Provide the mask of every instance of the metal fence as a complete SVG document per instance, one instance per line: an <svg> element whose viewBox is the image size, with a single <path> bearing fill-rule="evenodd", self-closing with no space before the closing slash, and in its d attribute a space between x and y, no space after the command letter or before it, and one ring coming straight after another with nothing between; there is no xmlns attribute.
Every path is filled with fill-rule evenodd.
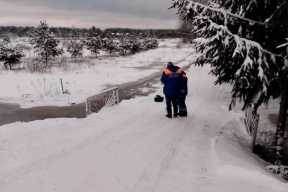
<svg viewBox="0 0 288 192"><path fill-rule="evenodd" d="M253 108L249 108L245 110L245 116L244 121L246 128L247 132L252 136L252 139L251 148L254 153L254 145L255 147L257 133L259 121L260 115L256 113L253 112Z"/></svg>
<svg viewBox="0 0 288 192"><path fill-rule="evenodd" d="M94 96L92 96L86 99L86 116L90 115L94 113L98 113L103 107L111 107L119 104L119 95L118 88L116 87L104 91Z"/></svg>

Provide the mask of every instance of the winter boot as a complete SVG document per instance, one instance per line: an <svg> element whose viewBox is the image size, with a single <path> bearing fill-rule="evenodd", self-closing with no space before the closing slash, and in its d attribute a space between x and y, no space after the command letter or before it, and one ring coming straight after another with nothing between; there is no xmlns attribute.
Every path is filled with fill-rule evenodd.
<svg viewBox="0 0 288 192"><path fill-rule="evenodd" d="M187 111L185 110L180 110L178 115L181 117L187 117Z"/></svg>
<svg viewBox="0 0 288 192"><path fill-rule="evenodd" d="M177 117L178 115L178 107L174 107L174 117Z"/></svg>
<svg viewBox="0 0 288 192"><path fill-rule="evenodd" d="M171 118L172 118L172 109L170 108L166 108L167 112L167 113L166 117Z"/></svg>

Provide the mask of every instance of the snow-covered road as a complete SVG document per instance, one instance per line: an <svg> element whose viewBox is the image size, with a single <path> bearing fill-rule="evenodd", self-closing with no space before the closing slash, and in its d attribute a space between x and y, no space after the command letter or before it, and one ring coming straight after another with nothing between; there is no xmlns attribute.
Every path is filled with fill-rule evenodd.
<svg viewBox="0 0 288 192"><path fill-rule="evenodd" d="M263 192L287 192L288 185L268 172L259 162L255 156L250 153L245 145L246 137L243 126L239 119L243 116L241 111L228 111L229 95L227 87L221 92L219 87L213 85L214 77L208 76L209 68L191 68L188 74L189 82L189 95L187 99L189 117L169 119L165 118L165 103L153 103L153 95L145 98L137 98L130 101L123 101L120 106L104 110L100 113L81 120L73 119L61 119L40 121L24 124L18 123L0 127L0 192L7 192L49 192L53 191L64 192L159 192L221 192L225 191L236 192L244 191Z"/></svg>

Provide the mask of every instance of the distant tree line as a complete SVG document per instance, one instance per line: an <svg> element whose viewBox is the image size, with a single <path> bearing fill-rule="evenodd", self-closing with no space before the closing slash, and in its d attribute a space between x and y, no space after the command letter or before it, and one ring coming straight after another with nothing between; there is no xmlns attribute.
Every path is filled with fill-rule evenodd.
<svg viewBox="0 0 288 192"><path fill-rule="evenodd" d="M145 35L147 34L150 36L154 36L158 38L178 38L183 37L182 33L177 29L140 29L122 28L108 28L104 30L103 33L111 34L112 33L117 35L118 34L139 34Z"/></svg>
<svg viewBox="0 0 288 192"><path fill-rule="evenodd" d="M119 55L134 54L141 51L145 51L158 48L158 40L150 33L143 35L136 33L135 34L121 33L113 34L115 33L100 33L99 29L93 26L85 34L82 29L78 29L73 26L67 30L69 33L67 38L61 39L63 46L60 46L60 39L55 37L55 33L51 29L45 21L41 21L39 26L36 28L32 28L32 30L29 34L29 42L37 56L33 60L33 71L39 71L39 69L43 71L52 66L57 57L61 56L65 51L69 53L74 60L83 56L83 48L86 47L96 58L102 50L110 55ZM25 57L23 50L23 45L11 43L11 33L6 33L0 40L0 63L3 63L6 69L11 69L17 64L21 63L21 58Z"/></svg>
<svg viewBox="0 0 288 192"><path fill-rule="evenodd" d="M27 27L6 26L0 26L0 36L2 37L8 34L11 36L24 37L29 37L32 32L34 28L34 27L25 26ZM71 32L72 34L72 29L67 27L49 27L50 32L56 37L70 37ZM79 33L85 34L88 33L89 29L79 28L78 29ZM97 33L102 33L102 30L98 28L97 29Z"/></svg>
<svg viewBox="0 0 288 192"><path fill-rule="evenodd" d="M177 29L142 29L120 28L108 28L104 30L99 29L101 28L96 28L97 32L97 34L113 34L118 35L130 33L128 34L144 34L142 35L148 34L154 36L158 38L179 38L183 36L183 33ZM24 27L8 26L0 26L0 36L2 37L7 34L14 36L21 37L29 37L29 36L33 30L34 27L30 27L28 26ZM72 29L67 27L50 27L50 32L56 37L61 37L68 38L72 32ZM77 28L80 34L85 34L89 33L89 29L81 28Z"/></svg>

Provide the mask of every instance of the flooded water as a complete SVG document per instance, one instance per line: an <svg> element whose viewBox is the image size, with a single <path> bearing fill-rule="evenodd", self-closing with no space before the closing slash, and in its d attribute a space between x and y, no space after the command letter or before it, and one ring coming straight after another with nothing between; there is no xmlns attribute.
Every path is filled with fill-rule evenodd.
<svg viewBox="0 0 288 192"><path fill-rule="evenodd" d="M28 122L38 120L42 120L50 118L86 118L85 103L77 104L63 107L51 106L35 107L26 109L20 108L20 105L12 104L0 103L0 126L3 125L12 123L17 122ZM122 100L126 100L140 96L146 96L154 92L155 88L152 85L160 81L159 80L160 74L158 73L153 75L148 78L143 79L136 82L125 84L119 86L119 95L120 103ZM143 92L143 88L147 88L147 91Z"/></svg>
<svg viewBox="0 0 288 192"><path fill-rule="evenodd" d="M76 104L69 106L62 107L52 106L47 106L30 108L26 109L20 108L20 105L12 104L0 103L0 126L3 125L18 122L29 122L37 120L42 120L52 118L86 118L85 103ZM156 88L152 86L160 82L160 78L162 74L162 70L159 70L159 72L153 74L146 78L133 82L125 84L118 86L119 94L119 98L120 102L123 100L129 100L129 99L141 96L147 96L155 92ZM182 69L186 70L189 66L187 66Z"/></svg>

